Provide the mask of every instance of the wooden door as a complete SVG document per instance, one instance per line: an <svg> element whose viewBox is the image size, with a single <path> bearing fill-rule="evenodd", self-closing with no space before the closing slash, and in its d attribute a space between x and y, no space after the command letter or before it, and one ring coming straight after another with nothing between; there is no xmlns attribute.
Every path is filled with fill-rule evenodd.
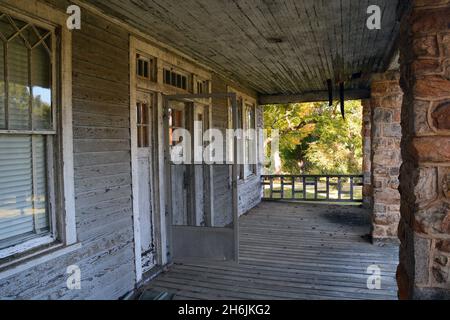
<svg viewBox="0 0 450 320"><path fill-rule="evenodd" d="M137 153L138 167L138 177L139 219L140 226L141 248L142 262L143 272L148 271L156 265L156 257L157 257L154 225L153 188L153 165L152 120L153 95L148 93L139 93L137 99L137 142L138 149Z"/></svg>

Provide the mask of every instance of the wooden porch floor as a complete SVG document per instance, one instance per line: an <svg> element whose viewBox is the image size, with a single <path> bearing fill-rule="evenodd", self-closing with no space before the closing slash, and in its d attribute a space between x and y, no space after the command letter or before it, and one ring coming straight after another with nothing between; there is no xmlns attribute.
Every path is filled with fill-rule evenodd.
<svg viewBox="0 0 450 320"><path fill-rule="evenodd" d="M148 285L149 289L174 293L176 299L228 300L233 299L269 300L280 299L396 299L397 288L395 278L395 273L398 262L398 245L376 246L369 243L366 236L370 230L368 212L357 207L350 207L286 203L264 202L240 219L240 264L217 262L191 262L173 265L169 271L160 275ZM367 290L367 268L372 265L378 265L382 272L382 290Z"/></svg>

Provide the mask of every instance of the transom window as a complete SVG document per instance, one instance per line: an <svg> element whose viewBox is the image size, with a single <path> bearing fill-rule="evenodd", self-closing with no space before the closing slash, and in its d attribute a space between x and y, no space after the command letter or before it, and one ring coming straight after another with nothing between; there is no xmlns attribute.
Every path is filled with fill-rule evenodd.
<svg viewBox="0 0 450 320"><path fill-rule="evenodd" d="M156 60L153 58L141 55L142 54L137 54L137 61L136 65L137 69L136 71L138 77L147 79L153 81L155 81L156 75L156 63L155 65Z"/></svg>
<svg viewBox="0 0 450 320"><path fill-rule="evenodd" d="M163 80L165 85L166 84L180 89L187 90L188 90L188 79L187 75L171 70L167 68L164 68L163 71L164 75Z"/></svg>
<svg viewBox="0 0 450 320"><path fill-rule="evenodd" d="M54 78L55 67L54 63L55 35L53 30L42 28L32 23L26 22L0 12L0 250L35 238L53 234L52 225L53 218L50 211L51 188L53 143L56 135L54 111L55 92L54 87L55 83Z"/></svg>

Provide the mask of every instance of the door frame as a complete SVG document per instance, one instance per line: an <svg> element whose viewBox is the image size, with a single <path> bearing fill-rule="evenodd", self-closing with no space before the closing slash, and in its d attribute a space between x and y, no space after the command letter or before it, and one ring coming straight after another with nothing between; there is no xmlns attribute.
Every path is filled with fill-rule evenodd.
<svg viewBox="0 0 450 320"><path fill-rule="evenodd" d="M208 88L211 92L212 75L211 70L200 65L196 62L173 51L168 51L153 43L148 39L131 33L129 37L130 71L130 118L131 162L133 205L133 219L136 283L142 282L143 276L140 251L140 239L141 235L139 221L139 197L136 198L138 177L137 166L137 144L136 115L136 89L139 88L154 93L157 101L153 113L153 128L154 149L153 158L154 164L153 169L155 209L155 227L158 232L155 239L159 245L158 264L162 267L172 262L170 254L172 242L171 235L171 226L169 214L170 193L166 179L167 169L165 155L166 144L164 96L182 93L188 94L185 90L178 89L164 83L163 70L165 66L169 65L192 74L191 91L195 92L197 80L205 80L209 82ZM148 81L144 84L136 75L136 57L138 53L155 58L156 77L152 81ZM210 108L209 119L209 124L212 124L212 102L205 97L205 101L209 101ZM208 207L213 212L213 199L209 200ZM209 187L213 195L213 187L212 183ZM212 167L209 174L213 176Z"/></svg>
<svg viewBox="0 0 450 320"><path fill-rule="evenodd" d="M135 269L136 283L142 282L144 274L142 266L141 247L141 239L139 193L138 185L139 186L137 130L137 113L136 106L138 99L137 95L139 91L153 95L152 113L151 116L151 128L152 152L151 150L152 163L150 167L153 190L151 190L152 206L154 219L153 223L156 248L156 266L164 266L167 262L167 238L165 196L163 192L156 193L155 190L164 190L165 183L164 179L158 178L164 176L164 172L163 143L161 142L164 137L162 126L163 122L162 103L162 94L150 88L138 88L138 84L136 72L136 59L138 52L138 40L134 37L130 35L130 145L131 161L133 220Z"/></svg>

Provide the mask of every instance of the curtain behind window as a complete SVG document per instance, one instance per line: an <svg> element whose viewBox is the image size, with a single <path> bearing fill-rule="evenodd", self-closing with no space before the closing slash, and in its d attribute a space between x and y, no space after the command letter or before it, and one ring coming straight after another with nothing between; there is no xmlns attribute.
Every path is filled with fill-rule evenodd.
<svg viewBox="0 0 450 320"><path fill-rule="evenodd" d="M8 246L22 239L49 231L49 224L46 207L46 175L44 137L0 135L0 249ZM35 173L35 182L33 179L33 162ZM35 151L33 159L33 143ZM34 189L35 193L33 193L33 183L35 183Z"/></svg>

